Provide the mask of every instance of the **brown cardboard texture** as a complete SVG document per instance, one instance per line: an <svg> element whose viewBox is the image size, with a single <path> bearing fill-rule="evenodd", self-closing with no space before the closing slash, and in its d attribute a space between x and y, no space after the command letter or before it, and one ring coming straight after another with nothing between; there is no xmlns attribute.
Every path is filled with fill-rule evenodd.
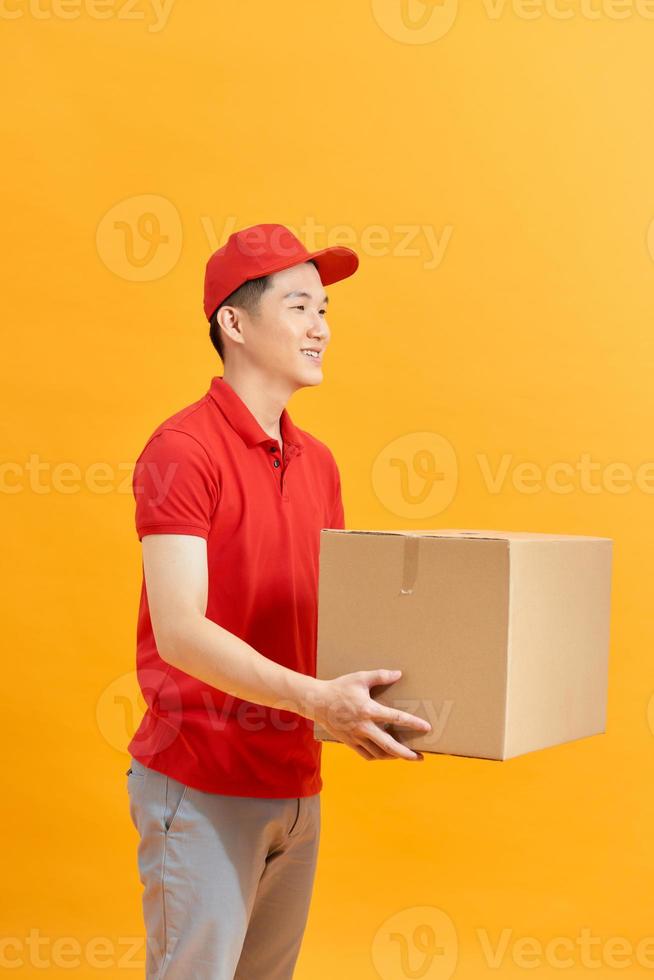
<svg viewBox="0 0 654 980"><path fill-rule="evenodd" d="M471 530L358 530L322 529L320 540L317 676L325 680L353 671L385 667L404 671L397 683L371 690L376 700L427 719L433 727L428 735L392 726L387 729L400 742L420 751L501 760L606 731L612 547L610 538L523 532ZM337 741L316 722L313 733L318 740Z"/></svg>

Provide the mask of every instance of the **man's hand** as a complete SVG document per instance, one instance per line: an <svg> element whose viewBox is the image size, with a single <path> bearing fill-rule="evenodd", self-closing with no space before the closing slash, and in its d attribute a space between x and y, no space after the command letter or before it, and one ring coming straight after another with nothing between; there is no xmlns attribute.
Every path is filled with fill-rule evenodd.
<svg viewBox="0 0 654 980"><path fill-rule="evenodd" d="M370 687L395 683L401 675L400 670L378 669L357 671L329 680L319 680L311 714L314 721L339 740L350 747L367 760L403 758L412 761L421 761L424 756L399 742L384 730L385 726L392 725L414 729L423 733L431 732L432 727L427 721L409 713L383 705L370 696Z"/></svg>

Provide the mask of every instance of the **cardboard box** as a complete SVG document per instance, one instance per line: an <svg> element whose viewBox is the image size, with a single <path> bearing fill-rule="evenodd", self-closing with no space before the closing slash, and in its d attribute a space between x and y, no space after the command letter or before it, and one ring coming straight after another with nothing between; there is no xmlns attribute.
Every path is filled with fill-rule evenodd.
<svg viewBox="0 0 654 980"><path fill-rule="evenodd" d="M605 732L606 720L612 551L610 538L486 530L358 530L322 529L320 542L317 677L327 679L361 669L400 668L404 673L397 683L372 690L375 699L431 721L433 731L425 735L406 728L387 730L401 742L420 751L502 760L554 745ZM318 740L335 740L317 723L313 732Z"/></svg>

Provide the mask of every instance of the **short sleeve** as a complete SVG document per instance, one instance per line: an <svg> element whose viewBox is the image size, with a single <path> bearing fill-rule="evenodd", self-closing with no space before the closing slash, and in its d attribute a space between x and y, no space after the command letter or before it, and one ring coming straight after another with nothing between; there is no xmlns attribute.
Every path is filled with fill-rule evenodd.
<svg viewBox="0 0 654 980"><path fill-rule="evenodd" d="M140 541L144 535L163 533L196 535L207 539L220 494L219 482L216 468L204 447L194 436L180 430L164 429L151 437L136 461L132 481L135 504L135 525Z"/></svg>

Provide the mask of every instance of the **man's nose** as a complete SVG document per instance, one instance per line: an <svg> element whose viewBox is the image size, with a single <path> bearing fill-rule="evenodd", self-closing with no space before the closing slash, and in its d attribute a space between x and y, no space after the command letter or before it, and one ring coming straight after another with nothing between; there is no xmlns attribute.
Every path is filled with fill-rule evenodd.
<svg viewBox="0 0 654 980"><path fill-rule="evenodd" d="M311 330L313 336L317 334L326 341L329 337L329 330L324 320L319 313L315 313L313 319L313 324Z"/></svg>

